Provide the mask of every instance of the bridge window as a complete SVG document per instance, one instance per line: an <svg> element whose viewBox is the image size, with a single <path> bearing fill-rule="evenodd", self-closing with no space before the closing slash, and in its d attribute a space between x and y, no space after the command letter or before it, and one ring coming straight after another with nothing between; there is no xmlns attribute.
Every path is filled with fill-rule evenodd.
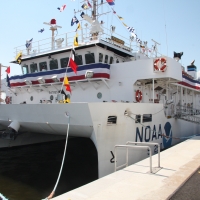
<svg viewBox="0 0 200 200"><path fill-rule="evenodd" d="M110 57L110 64L114 63L113 62L113 57Z"/></svg>
<svg viewBox="0 0 200 200"><path fill-rule="evenodd" d="M95 62L95 60L94 53L87 53L89 54L85 54L85 58L86 64L96 63Z"/></svg>
<svg viewBox="0 0 200 200"><path fill-rule="evenodd" d="M108 55L105 55L105 61L103 62L108 63Z"/></svg>
<svg viewBox="0 0 200 200"><path fill-rule="evenodd" d="M23 74L28 74L29 73L28 69L28 65L24 65L23 64L22 69Z"/></svg>
<svg viewBox="0 0 200 200"><path fill-rule="evenodd" d="M143 123L146 122L151 122L152 120L152 114L143 114Z"/></svg>
<svg viewBox="0 0 200 200"><path fill-rule="evenodd" d="M33 63L30 65L30 69L31 73L38 72L37 65L37 63Z"/></svg>
<svg viewBox="0 0 200 200"><path fill-rule="evenodd" d="M103 62L103 54L101 53L99 53L99 62Z"/></svg>
<svg viewBox="0 0 200 200"><path fill-rule="evenodd" d="M117 120L117 116L109 116L107 122L107 124L116 124Z"/></svg>
<svg viewBox="0 0 200 200"><path fill-rule="evenodd" d="M65 57L67 58L61 58L60 60L61 68L63 68L67 67L69 59L69 57Z"/></svg>
<svg viewBox="0 0 200 200"><path fill-rule="evenodd" d="M135 119L135 123L141 123L141 115L136 115Z"/></svg>
<svg viewBox="0 0 200 200"><path fill-rule="evenodd" d="M58 69L58 63L57 59L53 60L50 60L49 65L50 63L50 70Z"/></svg>
<svg viewBox="0 0 200 200"><path fill-rule="evenodd" d="M83 65L82 56L83 55L76 55L75 58L75 63L78 65Z"/></svg>
<svg viewBox="0 0 200 200"><path fill-rule="evenodd" d="M39 66L40 71L46 71L47 69L47 62L41 62L40 61Z"/></svg>

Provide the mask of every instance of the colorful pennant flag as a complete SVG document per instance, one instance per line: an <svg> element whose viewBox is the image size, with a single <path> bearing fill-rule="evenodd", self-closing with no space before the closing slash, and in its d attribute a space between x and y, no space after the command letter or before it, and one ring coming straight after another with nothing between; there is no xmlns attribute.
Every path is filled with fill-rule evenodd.
<svg viewBox="0 0 200 200"><path fill-rule="evenodd" d="M71 91L70 84L69 84L67 76L65 76L64 79L64 86L66 87L66 91L69 91L71 94Z"/></svg>
<svg viewBox="0 0 200 200"><path fill-rule="evenodd" d="M92 8L92 6L88 0L87 1L87 3L90 8Z"/></svg>
<svg viewBox="0 0 200 200"><path fill-rule="evenodd" d="M120 20L124 20L123 19L122 17L117 15Z"/></svg>
<svg viewBox="0 0 200 200"><path fill-rule="evenodd" d="M126 24L122 22L122 24L126 27L128 26Z"/></svg>
<svg viewBox="0 0 200 200"><path fill-rule="evenodd" d="M66 6L67 5L64 5L61 7L56 8L61 11L60 12L64 11L64 10Z"/></svg>
<svg viewBox="0 0 200 200"><path fill-rule="evenodd" d="M78 35L77 32L74 38L74 46L78 46Z"/></svg>
<svg viewBox="0 0 200 200"><path fill-rule="evenodd" d="M71 21L71 26L73 26L75 22L76 24L79 23L78 18L77 20L76 16L74 16Z"/></svg>
<svg viewBox="0 0 200 200"><path fill-rule="evenodd" d="M10 66L8 67L7 68L5 71L8 75L10 72Z"/></svg>
<svg viewBox="0 0 200 200"><path fill-rule="evenodd" d="M18 64L22 64L21 63L22 52L19 52L15 58L15 59Z"/></svg>
<svg viewBox="0 0 200 200"><path fill-rule="evenodd" d="M106 0L108 4L112 6L113 5L115 5L114 1L112 0Z"/></svg>
<svg viewBox="0 0 200 200"><path fill-rule="evenodd" d="M33 38L30 40L25 42L27 43L25 45L27 49L30 48L31 48Z"/></svg>
<svg viewBox="0 0 200 200"><path fill-rule="evenodd" d="M85 14L83 11L80 16L83 18L83 17Z"/></svg>
<svg viewBox="0 0 200 200"><path fill-rule="evenodd" d="M38 32L42 33L44 31L44 27L42 30L41 28Z"/></svg>
<svg viewBox="0 0 200 200"><path fill-rule="evenodd" d="M69 66L72 68L75 73L76 75L77 73L77 69L78 67L74 60L75 60L75 51L76 50L72 49L72 55L69 62Z"/></svg>
<svg viewBox="0 0 200 200"><path fill-rule="evenodd" d="M116 14L116 11L112 8L114 14Z"/></svg>
<svg viewBox="0 0 200 200"><path fill-rule="evenodd" d="M88 6L85 2L81 7L86 10L87 8L88 10Z"/></svg>
<svg viewBox="0 0 200 200"><path fill-rule="evenodd" d="M81 30L81 26L79 22L76 30L76 31L79 30Z"/></svg>
<svg viewBox="0 0 200 200"><path fill-rule="evenodd" d="M135 29L131 27L127 27L127 28L129 31L130 32L134 33Z"/></svg>
<svg viewBox="0 0 200 200"><path fill-rule="evenodd" d="M7 79L6 77L7 85L8 87L12 87L10 86L10 82L8 74L7 75Z"/></svg>

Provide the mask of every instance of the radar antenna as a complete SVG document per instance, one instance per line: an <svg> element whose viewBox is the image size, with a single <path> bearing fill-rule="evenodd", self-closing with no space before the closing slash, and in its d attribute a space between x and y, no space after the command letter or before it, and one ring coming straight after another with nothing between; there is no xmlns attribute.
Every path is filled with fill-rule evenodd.
<svg viewBox="0 0 200 200"><path fill-rule="evenodd" d="M50 23L44 22L43 24L51 26L50 27L51 32L52 30L52 36L51 49L53 50L55 47L55 42L54 31L58 29L56 28L63 28L60 26L56 25L56 20L55 19L51 19Z"/></svg>

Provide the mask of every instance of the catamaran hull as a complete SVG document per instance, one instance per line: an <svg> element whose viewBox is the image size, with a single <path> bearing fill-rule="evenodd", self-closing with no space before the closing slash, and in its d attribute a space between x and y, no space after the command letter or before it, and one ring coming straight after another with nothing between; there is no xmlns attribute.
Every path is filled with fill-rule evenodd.
<svg viewBox="0 0 200 200"><path fill-rule="evenodd" d="M151 104L151 105L143 103L106 103L81 103L59 104L41 104L37 105L33 104L22 104L0 105L0 124L2 128L8 126L12 121L16 120L19 122L20 126L19 132L40 133L52 135L65 136L67 131L67 125L69 121L69 136L82 137L86 137L92 140L96 147L98 155L98 161L99 177L102 177L113 172L114 170L114 146L120 144L126 144L127 141L140 142L156 142L160 144L162 149L168 148L182 141L186 137L194 135L199 133L199 126L193 123L172 118L168 119L165 115L164 109L162 104ZM147 157L149 153L147 150L134 150L134 154L131 149L129 159L129 164L136 162ZM136 123L135 119L137 115L142 115L145 114L152 114L152 119L147 122ZM118 150L117 166L121 165L125 163L125 149L123 150ZM18 137L13 142L19 145L25 144L22 142L18 142ZM152 146L152 152L157 154L157 148ZM109 117L114 117L116 121L109 122ZM4 142L6 140L0 139L0 145ZM169 137L168 138L163 136L163 134ZM129 114L126 114L127 110Z"/></svg>

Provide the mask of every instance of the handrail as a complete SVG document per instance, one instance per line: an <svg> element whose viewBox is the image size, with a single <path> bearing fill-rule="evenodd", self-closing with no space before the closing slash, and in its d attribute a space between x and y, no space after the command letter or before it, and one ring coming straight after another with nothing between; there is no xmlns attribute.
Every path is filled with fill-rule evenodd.
<svg viewBox="0 0 200 200"><path fill-rule="evenodd" d="M150 173L152 173L152 155L151 148L148 146L140 146L124 145L115 145L115 171L120 168L126 166L127 168L128 164L128 149L130 148L137 149L135 148L144 149L148 148L150 153L149 155L150 161ZM116 151L117 153L116 149L118 148L122 148L125 147L127 151L126 152L126 163L118 167L116 166L117 160L117 156Z"/></svg>
<svg viewBox="0 0 200 200"><path fill-rule="evenodd" d="M143 142L134 142L128 141L126 144L126 145L131 144L143 144L151 146L156 146L154 145L158 146L158 167L160 167L160 144L159 143L155 143Z"/></svg>

